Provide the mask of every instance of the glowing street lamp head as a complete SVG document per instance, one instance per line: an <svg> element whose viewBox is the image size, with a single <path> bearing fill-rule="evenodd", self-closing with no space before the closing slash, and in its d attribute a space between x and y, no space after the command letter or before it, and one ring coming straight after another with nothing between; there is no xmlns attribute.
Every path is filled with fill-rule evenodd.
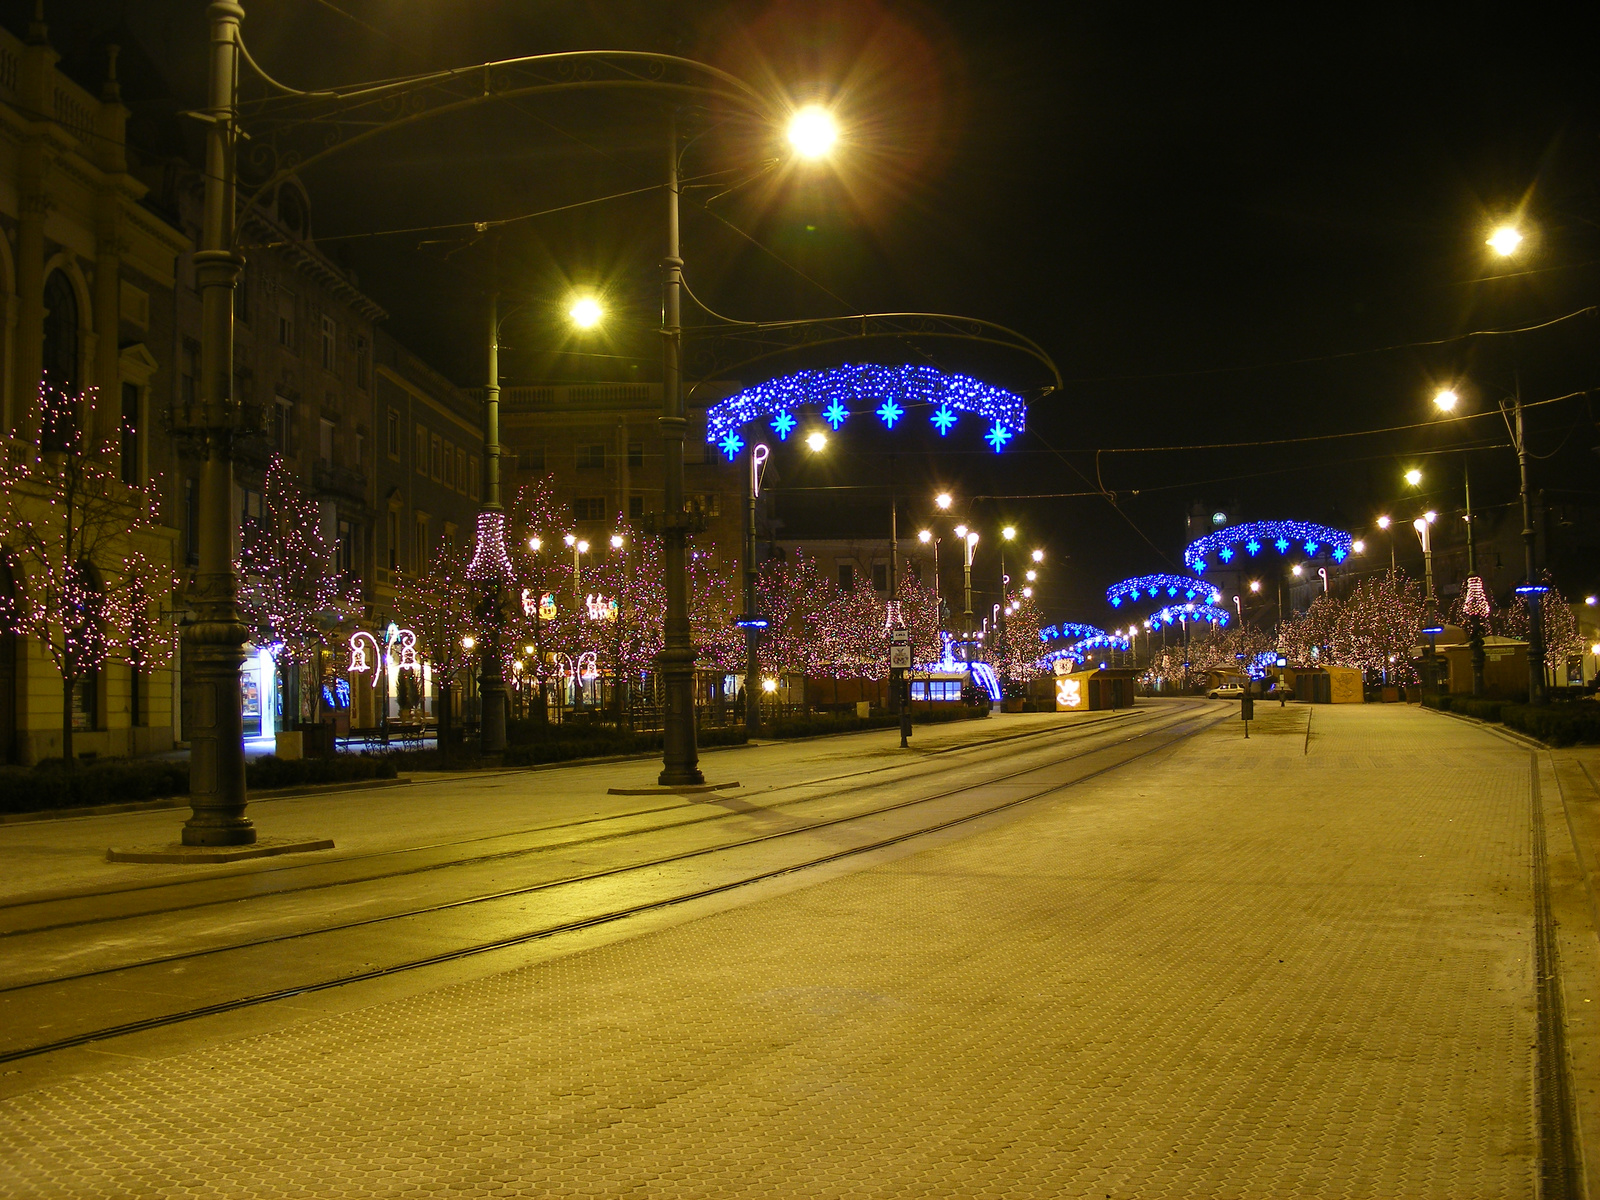
<svg viewBox="0 0 1600 1200"><path fill-rule="evenodd" d="M538 536L533 536L528 539L528 547L530 551L538 552L542 547L542 541Z"/></svg>
<svg viewBox="0 0 1600 1200"><path fill-rule="evenodd" d="M1377 518L1376 523L1379 528L1385 530L1389 529L1391 522L1390 518L1386 515L1382 515Z"/></svg>
<svg viewBox="0 0 1600 1200"><path fill-rule="evenodd" d="M975 531L971 531L965 534L966 541L969 546L975 546L979 540L979 534Z"/></svg>
<svg viewBox="0 0 1600 1200"><path fill-rule="evenodd" d="M827 436L820 431L813 431L806 437L806 445L813 452L820 452L826 448L828 441Z"/></svg>
<svg viewBox="0 0 1600 1200"><path fill-rule="evenodd" d="M576 535L570 533L565 535L563 539L566 546L573 547L577 541Z"/></svg>
<svg viewBox="0 0 1600 1200"><path fill-rule="evenodd" d="M1008 541L1014 539L1016 535L1016 531L1015 527L1007 525L1001 531L1002 538Z"/></svg>
<svg viewBox="0 0 1600 1200"><path fill-rule="evenodd" d="M476 642L474 637L470 635L465 635L461 640L462 647L469 651L475 648Z"/></svg>
<svg viewBox="0 0 1600 1200"><path fill-rule="evenodd" d="M536 647L531 644L524 644L524 654L530 657L536 653Z"/></svg>
<svg viewBox="0 0 1600 1200"><path fill-rule="evenodd" d="M610 537L610 544L613 549L621 549L624 544L624 538L619 534L615 534Z"/></svg>
<svg viewBox="0 0 1600 1200"><path fill-rule="evenodd" d="M1405 481L1413 487L1418 486L1422 483L1423 476L1420 469L1413 468L1407 470L1404 475Z"/></svg>
<svg viewBox="0 0 1600 1200"><path fill-rule="evenodd" d="M791 117L787 132L790 143L800 157L814 160L826 157L837 143L839 131L837 123L831 113L820 105L807 105L795 111Z"/></svg>
<svg viewBox="0 0 1600 1200"><path fill-rule="evenodd" d="M935 505L942 511L948 511L951 507L953 503L953 498L948 492L938 494L935 498Z"/></svg>
<svg viewBox="0 0 1600 1200"><path fill-rule="evenodd" d="M923 544L928 544L934 539L931 530L924 529L918 532L918 540Z"/></svg>
<svg viewBox="0 0 1600 1200"><path fill-rule="evenodd" d="M1030 586L1025 586L1022 590L1022 595L1026 598L1031 598L1033 594L1033 588Z"/></svg>
<svg viewBox="0 0 1600 1200"><path fill-rule="evenodd" d="M1420 517L1413 521L1413 528L1420 534L1426 530L1428 522L1424 518Z"/></svg>
<svg viewBox="0 0 1600 1200"><path fill-rule="evenodd" d="M1303 574L1303 568L1299 563L1292 566L1292 575L1296 577L1301 577Z"/></svg>
<svg viewBox="0 0 1600 1200"><path fill-rule="evenodd" d="M1423 518L1429 525L1437 521L1438 513L1433 510L1428 510L1423 514Z"/></svg>
<svg viewBox="0 0 1600 1200"><path fill-rule="evenodd" d="M764 678L761 685L764 693L770 694L775 693L778 689L778 683L776 679L770 678Z"/></svg>
<svg viewBox="0 0 1600 1200"><path fill-rule="evenodd" d="M1357 554L1363 554L1366 548L1364 540L1357 539L1352 542L1352 551Z"/></svg>
<svg viewBox="0 0 1600 1200"><path fill-rule="evenodd" d="M1249 584L1249 589L1251 593L1259 594L1261 590L1262 585L1260 580L1252 580Z"/></svg>
<svg viewBox="0 0 1600 1200"><path fill-rule="evenodd" d="M1486 244L1498 254L1503 257L1508 257L1516 252L1523 240L1523 236L1514 226L1504 225L1495 229L1486 240Z"/></svg>
<svg viewBox="0 0 1600 1200"><path fill-rule="evenodd" d="M579 540L576 544L576 548L580 554L588 553L589 549L589 543L585 540Z"/></svg>
<svg viewBox="0 0 1600 1200"><path fill-rule="evenodd" d="M958 538L966 539L968 533L968 527L963 524L955 526L954 531Z"/></svg>
<svg viewBox="0 0 1600 1200"><path fill-rule="evenodd" d="M1043 563L1045 555L1043 549L1036 549L1031 554L1032 560L1036 563Z"/></svg>
<svg viewBox="0 0 1600 1200"><path fill-rule="evenodd" d="M1028 569L1025 574L1025 578L1031 583L1037 580L1038 572L1032 569Z"/></svg>
<svg viewBox="0 0 1600 1200"><path fill-rule="evenodd" d="M1447 413L1454 411L1459 402L1459 395L1453 389L1445 388L1438 391L1433 398L1434 405L1441 411Z"/></svg>
<svg viewBox="0 0 1600 1200"><path fill-rule="evenodd" d="M591 329L597 327L605 314L598 300L591 296L580 296L573 301L568 311L568 315L575 326L582 329Z"/></svg>

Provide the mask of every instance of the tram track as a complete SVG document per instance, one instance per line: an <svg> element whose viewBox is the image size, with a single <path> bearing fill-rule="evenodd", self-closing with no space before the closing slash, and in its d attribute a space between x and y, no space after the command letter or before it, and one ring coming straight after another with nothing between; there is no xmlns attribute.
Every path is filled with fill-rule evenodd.
<svg viewBox="0 0 1600 1200"><path fill-rule="evenodd" d="M74 929L149 916L173 914L242 901L329 889L496 862L746 816L738 811L712 811L681 801L551 824L307 862L273 861L268 869L162 881L101 890L19 898L0 903L0 942L23 936ZM948 773L952 767L942 764L923 771L906 771L904 762L763 788L764 809L775 811ZM352 864L447 852L458 847L532 837L630 821L665 814L679 814L683 819L556 841L546 840L463 857L451 857L394 870L382 870L300 882L285 881L347 868ZM1009 743L1055 736L1056 745L1099 736L1106 726L1127 723L1102 719L1077 726L1030 731L988 741L945 747L926 752L926 757L971 753L978 762L1019 752ZM76 918L30 924L15 919L28 911L91 904L101 906L117 897L218 892L199 900L124 908ZM767 798L785 792L822 787L900 771L886 779L863 782L818 796L806 795L774 802Z"/></svg>
<svg viewBox="0 0 1600 1200"><path fill-rule="evenodd" d="M1069 758L1060 758L924 795L786 828L513 888L498 889L395 912L216 947L202 948L0 988L7 1008L30 1001L63 1003L72 988L116 984L119 998L158 1003L160 991L171 989L171 973L202 962L226 976L225 957L298 945L313 960L317 940L337 945L335 936L475 908L484 913L494 905L601 882L644 877L739 850L749 850L910 811L1080 763L1085 758L1127 749L1131 743L1149 743L1087 770L1049 780L1023 794L887 832L821 853L584 914L329 977L325 966L310 979L275 988L264 988L173 1011L159 1011L25 1044L0 1048L0 1062L13 1061L364 981L375 980L596 927L887 848L1015 808L1072 787L1170 747L1222 719L1212 710L1185 713L1169 721L1141 723L1125 736L1113 738ZM237 974L247 979L252 966L245 960ZM17 1020L9 1019L4 1027L16 1030Z"/></svg>

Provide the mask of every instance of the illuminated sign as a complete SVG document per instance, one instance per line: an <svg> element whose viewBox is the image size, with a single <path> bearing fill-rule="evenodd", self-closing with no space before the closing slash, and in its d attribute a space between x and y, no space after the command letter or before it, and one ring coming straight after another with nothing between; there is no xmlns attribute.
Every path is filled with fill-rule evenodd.
<svg viewBox="0 0 1600 1200"><path fill-rule="evenodd" d="M589 619L596 621L615 621L618 615L619 607L616 598L608 599L600 594L589 594L585 601Z"/></svg>
<svg viewBox="0 0 1600 1200"><path fill-rule="evenodd" d="M1062 678L1057 681L1056 700L1059 708L1076 709L1082 706L1083 700L1081 689L1081 681L1069 678Z"/></svg>

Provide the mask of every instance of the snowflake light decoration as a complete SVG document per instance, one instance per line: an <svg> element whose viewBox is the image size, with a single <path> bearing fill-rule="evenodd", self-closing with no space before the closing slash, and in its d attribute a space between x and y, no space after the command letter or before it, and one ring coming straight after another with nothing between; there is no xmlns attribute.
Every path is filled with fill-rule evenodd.
<svg viewBox="0 0 1600 1200"><path fill-rule="evenodd" d="M1353 539L1349 533L1317 523L1288 520L1275 520L1244 523L1217 530L1191 543L1184 552L1184 564L1199 574L1206 569L1206 559L1214 552L1223 563L1230 562L1241 545L1253 556L1264 546L1270 544L1281 554L1287 554L1292 546L1300 545L1311 559L1323 553L1336 562L1342 562L1351 551Z"/></svg>
<svg viewBox="0 0 1600 1200"><path fill-rule="evenodd" d="M1137 602L1146 591L1153 600L1163 593L1170 599L1194 600L1201 599L1217 604L1222 596L1212 584L1194 577L1169 574L1151 574L1128 578L1107 589L1106 600L1116 609L1126 602Z"/></svg>
<svg viewBox="0 0 1600 1200"><path fill-rule="evenodd" d="M1040 629L1040 640L1046 643L1064 638L1083 638L1103 635L1105 631L1093 625L1071 622L1065 622Z"/></svg>
<svg viewBox="0 0 1600 1200"><path fill-rule="evenodd" d="M915 407L927 408L941 435L954 425L960 413L969 413L992 423L987 438L997 451L1026 428L1026 403L1022 396L963 375L943 372L927 366L856 364L825 370L807 370L763 382L718 402L707 413L707 443L721 445L726 435L756 420L811 405L836 432L853 411L876 411L890 428Z"/></svg>
<svg viewBox="0 0 1600 1200"><path fill-rule="evenodd" d="M736 431L729 429L719 441L720 448L730 462L734 460L746 444Z"/></svg>
<svg viewBox="0 0 1600 1200"><path fill-rule="evenodd" d="M1151 629L1162 625L1183 624L1191 621L1226 626L1234 615L1214 604L1201 602L1167 606L1152 613L1148 619Z"/></svg>
<svg viewBox="0 0 1600 1200"><path fill-rule="evenodd" d="M771 423L771 427L778 435L781 440L786 440L788 435L795 427L797 422L793 415L786 410L779 412Z"/></svg>

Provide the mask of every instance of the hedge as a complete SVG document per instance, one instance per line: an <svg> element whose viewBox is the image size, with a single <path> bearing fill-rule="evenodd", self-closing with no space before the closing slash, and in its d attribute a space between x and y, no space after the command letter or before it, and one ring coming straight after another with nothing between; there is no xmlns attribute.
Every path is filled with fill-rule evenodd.
<svg viewBox="0 0 1600 1200"><path fill-rule="evenodd" d="M1600 745L1600 705L1592 701L1561 702L1537 707L1517 702L1481 699L1449 694L1422 699L1425 706L1459 714L1490 722L1499 722L1554 746L1566 746L1580 743Z"/></svg>
<svg viewBox="0 0 1600 1200"><path fill-rule="evenodd" d="M396 764L385 756L341 754L330 758L282 759L271 754L246 762L246 783L251 789L272 789L315 784L352 782L373 779L394 779L397 773Z"/></svg>
<svg viewBox="0 0 1600 1200"><path fill-rule="evenodd" d="M899 719L894 713L878 712L865 718L853 716L821 716L783 720L762 727L762 735L776 739L800 738L865 730L898 727ZM913 712L913 724L942 723L952 721L988 718L990 710L986 707L976 709L965 706L956 706L946 709L936 709L932 712Z"/></svg>
<svg viewBox="0 0 1600 1200"><path fill-rule="evenodd" d="M550 726L555 732L545 738L509 745L500 760L503 766L526 766L588 758L654 752L663 749L663 735L660 731L631 733L603 727L594 728L574 727L571 735L563 736L560 732L568 726ZM703 748L742 744L748 742L747 732L742 725L699 729L696 743Z"/></svg>
<svg viewBox="0 0 1600 1200"><path fill-rule="evenodd" d="M0 812L18 813L143 801L188 793L188 765L182 761L118 759L82 763L68 773L59 758L45 761L33 768L0 767Z"/></svg>

